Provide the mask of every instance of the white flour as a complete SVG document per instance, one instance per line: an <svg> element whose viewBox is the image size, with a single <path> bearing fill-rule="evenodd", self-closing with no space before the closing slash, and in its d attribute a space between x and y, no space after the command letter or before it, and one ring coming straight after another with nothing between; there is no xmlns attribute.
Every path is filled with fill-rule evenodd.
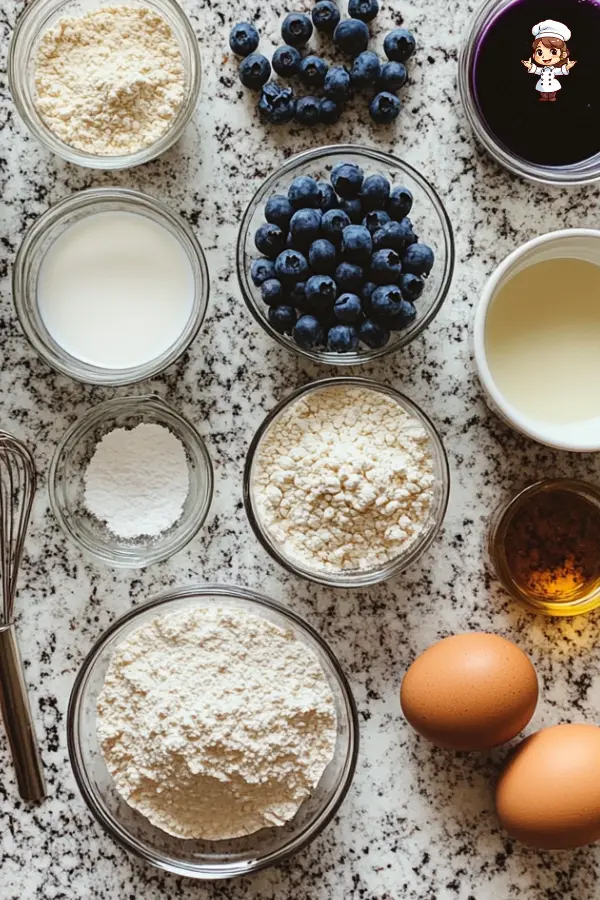
<svg viewBox="0 0 600 900"><path fill-rule="evenodd" d="M263 525L287 556L299 558L310 565L334 569L367 569L389 561L414 542L427 524L434 495L435 480L430 439L420 423L401 408L394 400L380 392L352 387L334 387L316 391L297 402L271 426L259 447L254 485L259 515Z"/></svg>
<svg viewBox="0 0 600 900"><path fill-rule="evenodd" d="M88 153L111 156L132 153L155 142L167 129L183 101L185 80L181 50L169 24L157 13L147 8L116 6L91 11L83 16L59 19L41 38L35 61L36 104L41 117L56 136L72 147Z"/></svg>
<svg viewBox="0 0 600 900"><path fill-rule="evenodd" d="M155 618L131 634L114 652L98 702L98 735L106 764L122 797L160 829L178 837L219 840L248 835L266 826L281 825L292 818L319 781L334 752L336 740L336 715L332 694L322 668L312 650L292 634L265 620L239 609L189 608Z"/></svg>
<svg viewBox="0 0 600 900"><path fill-rule="evenodd" d="M123 538L134 538L142 536L155 536L167 530L180 518L189 490L189 473L186 452L180 440L164 426L143 423L132 429L118 428L106 434L98 444L85 473L84 503L89 512L105 523L112 533Z"/></svg>

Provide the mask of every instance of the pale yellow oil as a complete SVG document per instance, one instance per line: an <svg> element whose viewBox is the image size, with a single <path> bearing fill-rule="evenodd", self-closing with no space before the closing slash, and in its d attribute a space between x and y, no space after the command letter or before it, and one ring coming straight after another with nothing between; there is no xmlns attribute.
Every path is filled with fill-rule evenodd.
<svg viewBox="0 0 600 900"><path fill-rule="evenodd" d="M500 392L515 408L532 419L557 424L583 421L600 416L600 266L580 259L560 258L534 264L518 273L501 288L490 304L485 322L485 344L488 363L493 378Z"/></svg>

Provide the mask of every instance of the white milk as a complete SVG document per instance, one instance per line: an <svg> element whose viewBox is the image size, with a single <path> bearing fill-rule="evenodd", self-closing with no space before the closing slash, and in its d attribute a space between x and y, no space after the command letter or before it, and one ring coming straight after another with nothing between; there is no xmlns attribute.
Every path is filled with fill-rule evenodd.
<svg viewBox="0 0 600 900"><path fill-rule="evenodd" d="M152 361L169 349L185 329L192 312L194 292L194 275L188 255L175 236L163 226L142 215L126 212L115 211L95 214L76 222L62 233L49 247L40 269L37 288L38 305L41 317L50 335L65 351L82 361L105 369L127 369Z"/></svg>
<svg viewBox="0 0 600 900"><path fill-rule="evenodd" d="M600 416L600 266L576 257L544 260L520 271L504 284L490 303L485 322L485 351L491 375L500 392L513 407L534 420L560 425L584 421Z"/></svg>

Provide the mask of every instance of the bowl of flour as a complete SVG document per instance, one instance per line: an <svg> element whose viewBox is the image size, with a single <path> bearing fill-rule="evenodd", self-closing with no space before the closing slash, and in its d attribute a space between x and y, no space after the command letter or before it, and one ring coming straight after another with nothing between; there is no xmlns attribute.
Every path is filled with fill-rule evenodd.
<svg viewBox="0 0 600 900"><path fill-rule="evenodd" d="M235 877L278 863L313 840L336 814L352 782L358 750L358 718L350 687L332 650L309 624L278 602L243 588L212 585L193 585L160 595L114 623L91 650L74 684L69 706L67 727L69 752L77 783L92 814L118 844L151 864L181 876L203 879Z"/></svg>

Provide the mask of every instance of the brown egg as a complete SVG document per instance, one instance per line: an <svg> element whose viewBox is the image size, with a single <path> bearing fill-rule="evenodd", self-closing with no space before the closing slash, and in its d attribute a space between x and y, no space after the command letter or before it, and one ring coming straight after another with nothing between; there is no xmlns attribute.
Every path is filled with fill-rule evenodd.
<svg viewBox="0 0 600 900"><path fill-rule="evenodd" d="M513 643L497 635L482 633L467 633L446 638L428 648L411 665L403 679L400 696L402 709L408 721L418 733L440 747L457 750L482 750L497 746L513 738L526 726L534 712L538 697L538 685L535 671L527 656Z"/></svg>
<svg viewBox="0 0 600 900"><path fill-rule="evenodd" d="M600 839L600 726L581 724L561 724L541 730L523 741L509 759L498 781L496 792L496 809L501 822L510 835L533 847L543 849L567 849L583 846Z"/></svg>

